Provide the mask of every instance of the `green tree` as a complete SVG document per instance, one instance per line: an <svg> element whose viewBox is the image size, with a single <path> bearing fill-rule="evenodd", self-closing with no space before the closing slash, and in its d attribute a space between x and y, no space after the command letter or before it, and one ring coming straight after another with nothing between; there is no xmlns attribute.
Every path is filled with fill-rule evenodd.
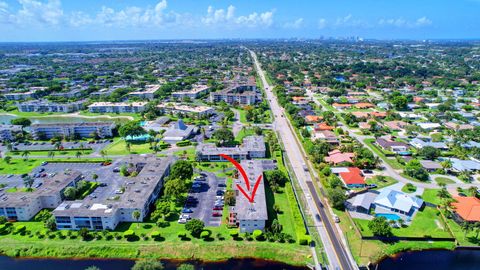
<svg viewBox="0 0 480 270"><path fill-rule="evenodd" d="M33 182L34 184L34 180L30 175L26 175L26 176L22 178L24 185L27 189L27 190L31 190L32 188Z"/></svg>
<svg viewBox="0 0 480 270"><path fill-rule="evenodd" d="M405 110L407 108L408 102L407 98L405 96L399 95L401 96L397 96L392 99L391 102L395 109L400 110Z"/></svg>
<svg viewBox="0 0 480 270"><path fill-rule="evenodd" d="M336 188L332 189L328 189L328 196L329 200L331 203L333 208L340 210L343 210L345 206L344 205L345 201L347 198L344 191L340 188Z"/></svg>
<svg viewBox="0 0 480 270"><path fill-rule="evenodd" d="M96 182L99 176L95 173L92 174L92 179Z"/></svg>
<svg viewBox="0 0 480 270"><path fill-rule="evenodd" d="M390 226L386 218L382 216L380 217L374 217L370 222L369 220L368 226L371 231L374 235L379 236L387 237L392 235L391 227Z"/></svg>
<svg viewBox="0 0 480 270"><path fill-rule="evenodd" d="M234 141L234 137L233 132L226 128L220 128L213 133L213 138L219 141L218 142L219 146L225 146L230 144Z"/></svg>
<svg viewBox="0 0 480 270"><path fill-rule="evenodd" d="M13 119L10 121L12 125L19 125L23 128L22 129L31 125L31 120L27 119L29 118L22 118L24 117L20 118Z"/></svg>
<svg viewBox="0 0 480 270"><path fill-rule="evenodd" d="M138 223L141 216L141 215L140 211L136 210L132 212L132 218L136 220L137 222L137 229L139 225Z"/></svg>
<svg viewBox="0 0 480 270"><path fill-rule="evenodd" d="M90 234L87 228L82 228L78 231L78 235L84 240L89 239L87 238L91 235Z"/></svg>
<svg viewBox="0 0 480 270"><path fill-rule="evenodd" d="M143 127L140 126L140 122L138 121L129 121L121 126L118 131L120 136L124 137L131 136L131 137L135 136L139 136L145 134L146 134L146 132Z"/></svg>
<svg viewBox="0 0 480 270"><path fill-rule="evenodd" d="M265 174L267 180L269 184L270 185L274 185L285 186L285 184L288 180L287 176L281 171L277 169L277 170L266 171Z"/></svg>
<svg viewBox="0 0 480 270"><path fill-rule="evenodd" d="M424 157L428 160L433 160L437 158L441 154L440 150L435 148L431 146L428 146L424 147L418 151L418 154Z"/></svg>
<svg viewBox="0 0 480 270"><path fill-rule="evenodd" d="M6 156L5 155L4 160L6 164L10 164L10 163L12 159L12 157L10 156Z"/></svg>
<svg viewBox="0 0 480 270"><path fill-rule="evenodd" d="M165 184L164 191L164 195L172 200L178 200L181 195L185 192L186 192L186 185L184 181L179 179L169 179Z"/></svg>
<svg viewBox="0 0 480 270"><path fill-rule="evenodd" d="M161 270L165 268L163 266L160 262L153 259L143 259L136 261L134 266L133 266L131 270Z"/></svg>
<svg viewBox="0 0 480 270"><path fill-rule="evenodd" d="M55 154L55 152L53 151L49 151L48 153L48 157L52 159L54 158Z"/></svg>
<svg viewBox="0 0 480 270"><path fill-rule="evenodd" d="M191 162L184 160L179 160L173 164L171 169L170 176L172 178L184 180L190 180L193 175L193 167L191 163Z"/></svg>
<svg viewBox="0 0 480 270"><path fill-rule="evenodd" d="M192 236L198 237L201 233L203 230L205 226L204 222L198 219L192 219L185 224L185 229L190 232Z"/></svg>
<svg viewBox="0 0 480 270"><path fill-rule="evenodd" d="M67 187L64 191L63 193L66 199L69 200L74 200L76 196L76 189L73 187Z"/></svg>
<svg viewBox="0 0 480 270"><path fill-rule="evenodd" d="M77 159L81 159L80 158L82 154L80 151L77 151L75 155Z"/></svg>
<svg viewBox="0 0 480 270"><path fill-rule="evenodd" d="M28 156L30 155L30 151L26 150L24 150L21 155L23 155L21 156L25 159L23 160L28 160Z"/></svg>
<svg viewBox="0 0 480 270"><path fill-rule="evenodd" d="M416 159L411 159L405 166L405 174L411 177L413 177L417 179L422 181L426 181L429 179L429 175L427 171L423 168L420 162Z"/></svg>

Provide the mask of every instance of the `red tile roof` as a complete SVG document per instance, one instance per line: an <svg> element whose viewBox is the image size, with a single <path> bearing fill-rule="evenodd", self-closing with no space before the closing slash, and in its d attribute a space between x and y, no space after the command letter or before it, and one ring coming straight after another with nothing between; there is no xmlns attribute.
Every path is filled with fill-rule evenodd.
<svg viewBox="0 0 480 270"><path fill-rule="evenodd" d="M339 174L341 178L346 185L357 184L366 184L364 178L361 173L360 169L356 167L350 167L348 168L349 172L343 172Z"/></svg>
<svg viewBox="0 0 480 270"><path fill-rule="evenodd" d="M454 197L454 199L458 202L451 203L451 205L454 209L454 210L463 220L468 221L480 221L480 201L478 198L472 197Z"/></svg>

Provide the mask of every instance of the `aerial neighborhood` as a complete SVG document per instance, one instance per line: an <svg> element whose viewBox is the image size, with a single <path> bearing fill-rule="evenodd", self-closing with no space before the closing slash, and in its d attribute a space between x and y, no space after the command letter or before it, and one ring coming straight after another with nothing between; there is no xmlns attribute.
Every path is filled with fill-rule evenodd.
<svg viewBox="0 0 480 270"><path fill-rule="evenodd" d="M0 253L34 256L40 246L48 253L70 256L70 252L91 248L90 256L100 256L108 245L112 254L125 248L119 256L135 259L156 256L221 260L235 256L277 260L294 265L316 264L351 269L372 264L387 256L409 249L454 248L458 246L478 246L480 222L480 116L478 53L471 44L417 43L332 42L332 47L321 43L258 43L245 41L201 44L111 43L99 47L83 44L79 48L64 44L59 47L46 45L4 54L0 67ZM61 243L72 246L72 251L60 250ZM197 255L198 245L208 251ZM458 56L446 59L446 51ZM444 70L447 64L456 75ZM254 254L261 249L265 254Z"/></svg>

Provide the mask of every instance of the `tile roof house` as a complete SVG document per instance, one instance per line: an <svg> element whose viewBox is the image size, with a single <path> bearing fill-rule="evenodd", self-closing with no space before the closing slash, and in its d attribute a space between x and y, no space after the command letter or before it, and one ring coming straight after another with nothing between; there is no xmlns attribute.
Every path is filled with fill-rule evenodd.
<svg viewBox="0 0 480 270"><path fill-rule="evenodd" d="M323 117L322 116L312 115L308 115L306 116L305 117L305 121L308 123L317 123L323 120Z"/></svg>
<svg viewBox="0 0 480 270"><path fill-rule="evenodd" d="M335 128L332 126L327 125L329 124L323 123L319 123L314 125L314 130L317 131L328 130L332 130Z"/></svg>
<svg viewBox="0 0 480 270"><path fill-rule="evenodd" d="M466 221L469 222L480 222L480 200L475 197L459 197L453 197L457 201L450 204L453 209L455 219L460 222Z"/></svg>
<svg viewBox="0 0 480 270"><path fill-rule="evenodd" d="M386 138L377 138L376 142L375 143L385 150L386 150L398 153L399 152L403 152L408 150L408 144L401 142L394 141L385 139Z"/></svg>
<svg viewBox="0 0 480 270"><path fill-rule="evenodd" d="M374 104L365 102L359 102L361 103L357 103L353 106L356 107L357 109L361 109L374 108L375 106Z"/></svg>
<svg viewBox="0 0 480 270"><path fill-rule="evenodd" d="M366 184L365 179L360 169L356 167L349 167L347 172L340 172L339 175L340 178L344 183L347 188L360 188L365 186Z"/></svg>
<svg viewBox="0 0 480 270"><path fill-rule="evenodd" d="M423 200L414 196L411 196L399 191L393 190L388 188L384 188L377 197L374 202L375 207L375 211L377 214L382 213L391 213L393 212L402 214L407 216L412 217L417 210L421 208L424 204Z"/></svg>
<svg viewBox="0 0 480 270"><path fill-rule="evenodd" d="M339 143L339 141L335 134L335 133L329 130L322 130L314 133L311 139L313 141L317 139L323 140L329 143L334 145L338 145Z"/></svg>
<svg viewBox="0 0 480 270"><path fill-rule="evenodd" d="M387 121L383 123L385 124L384 125L394 131L399 131L404 129L404 128L409 124L403 121Z"/></svg>
<svg viewBox="0 0 480 270"><path fill-rule="evenodd" d="M461 124L453 122L448 122L444 124L445 127L452 130L473 130L474 128L475 127L469 124Z"/></svg>
<svg viewBox="0 0 480 270"><path fill-rule="evenodd" d="M344 162L348 162L352 163L353 162L352 158L356 155L353 153L343 153L338 150L335 150L328 153L329 157L325 157L325 161L332 164L339 164Z"/></svg>

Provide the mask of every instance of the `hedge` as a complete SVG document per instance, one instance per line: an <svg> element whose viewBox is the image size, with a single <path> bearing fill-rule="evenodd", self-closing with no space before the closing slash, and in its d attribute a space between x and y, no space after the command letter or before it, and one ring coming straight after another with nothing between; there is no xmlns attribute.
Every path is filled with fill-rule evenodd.
<svg viewBox="0 0 480 270"><path fill-rule="evenodd" d="M305 235L301 237L300 236L299 243L301 245L307 245L311 243L312 239L310 235Z"/></svg>
<svg viewBox="0 0 480 270"><path fill-rule="evenodd" d="M20 233L26 230L26 226L24 225L18 225L20 226L16 226L14 232L15 234Z"/></svg>
<svg viewBox="0 0 480 270"><path fill-rule="evenodd" d="M155 231L151 233L151 237L156 240L156 239L160 238L161 234L160 236L160 232L156 231Z"/></svg>
<svg viewBox="0 0 480 270"><path fill-rule="evenodd" d="M191 145L191 142L189 140L186 140L178 142L175 144L180 147L187 146Z"/></svg>
<svg viewBox="0 0 480 270"><path fill-rule="evenodd" d="M231 234L229 235L235 238L238 237L239 233L238 230L234 229L236 230L230 230L229 234Z"/></svg>
<svg viewBox="0 0 480 270"><path fill-rule="evenodd" d="M210 234L210 232L208 231L202 231L200 235L200 238L205 239L209 238Z"/></svg>

